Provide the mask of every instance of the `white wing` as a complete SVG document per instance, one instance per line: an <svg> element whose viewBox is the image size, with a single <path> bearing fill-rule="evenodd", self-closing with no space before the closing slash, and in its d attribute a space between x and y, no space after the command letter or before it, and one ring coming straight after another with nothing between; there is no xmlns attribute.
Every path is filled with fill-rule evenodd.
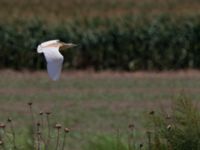
<svg viewBox="0 0 200 150"><path fill-rule="evenodd" d="M64 58L60 53L59 51L59 47L45 47L47 48L43 48L43 52L45 56L47 63L47 70L49 75L52 80L58 80L60 76L62 68L62 66Z"/></svg>
<svg viewBox="0 0 200 150"><path fill-rule="evenodd" d="M37 52L39 53L43 53L44 48L49 46L51 44L57 44L61 41L57 40L49 40L51 41L47 41L40 44L37 48ZM59 45L58 44L58 46L59 46Z"/></svg>

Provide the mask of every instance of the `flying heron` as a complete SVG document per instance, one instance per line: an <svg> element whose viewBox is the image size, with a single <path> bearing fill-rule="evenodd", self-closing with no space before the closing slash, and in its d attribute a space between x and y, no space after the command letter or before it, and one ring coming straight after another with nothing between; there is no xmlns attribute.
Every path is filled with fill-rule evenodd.
<svg viewBox="0 0 200 150"><path fill-rule="evenodd" d="M39 53L43 53L46 59L47 63L47 71L50 78L55 81L59 79L61 73L63 61L64 61L64 57L62 55L59 51L61 49L66 49L71 48L77 45L73 44L74 43L66 43L62 42L59 40L51 40L41 43L37 48L37 52Z"/></svg>

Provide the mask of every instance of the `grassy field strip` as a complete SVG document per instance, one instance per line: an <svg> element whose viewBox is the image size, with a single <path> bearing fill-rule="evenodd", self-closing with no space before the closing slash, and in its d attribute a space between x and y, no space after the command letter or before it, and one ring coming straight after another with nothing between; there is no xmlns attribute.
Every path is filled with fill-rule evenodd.
<svg viewBox="0 0 200 150"><path fill-rule="evenodd" d="M158 73L127 73L103 72L99 73L79 72L63 72L61 80L57 82L51 82L47 77L46 72L26 72L22 73L4 70L6 71L1 71L0 86L0 120L5 121L10 116L16 120L18 128L30 121L30 115L28 112L27 102L32 101L34 104L34 111L37 115L41 111L52 111L52 123L59 121L66 126L70 127L74 130L69 139L69 147L78 150L80 149L80 145L74 144L77 140L81 140L83 144L91 136L99 133L112 134L119 128L124 134L126 132L128 124L134 122L138 130L136 134L140 140L144 134L144 117L149 111L153 110L157 111L158 108L169 108L171 102L175 97L181 93L185 93L193 99L199 101L200 83L200 73L191 71L190 72ZM86 139L83 141L80 139Z"/></svg>

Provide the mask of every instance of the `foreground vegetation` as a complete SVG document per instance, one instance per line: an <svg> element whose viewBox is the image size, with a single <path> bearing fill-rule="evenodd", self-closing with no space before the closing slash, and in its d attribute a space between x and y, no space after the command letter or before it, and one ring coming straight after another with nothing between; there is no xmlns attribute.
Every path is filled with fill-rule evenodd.
<svg viewBox="0 0 200 150"><path fill-rule="evenodd" d="M100 150L157 150L189 150L187 149L196 150L200 149L200 120L200 113L197 107L192 102L189 98L184 96L179 96L172 105L171 113L167 113L165 108L162 112L157 112L151 111L146 119L150 120L147 126L151 126L150 130L146 132L146 139L144 143L137 143L137 139L134 136L135 129L134 125L129 125L129 131L126 142L122 142L119 134L118 136L116 132L116 137L108 138L110 137L101 137L92 140L88 146L87 150L93 150L91 149Z"/></svg>
<svg viewBox="0 0 200 150"><path fill-rule="evenodd" d="M127 132L123 138L122 134L121 129L117 129L113 135L105 134L100 134L96 136L91 137L91 140L83 139L84 141L88 140L82 148L82 149L87 150L142 150L189 150L187 149L195 150L199 150L200 146L200 113L197 106L195 106L189 98L185 96L179 96L172 104L171 110L161 109L162 112L151 110L146 118L147 122L146 131L146 137L142 137L142 142L136 138L135 134L137 129L134 124L129 124L127 128ZM37 117L33 112L33 106L32 102L29 102L28 105L30 112L31 121L28 128L28 133L24 132L24 131L20 134L16 134L16 130L21 129L13 125L13 120L9 118L8 119L6 124L0 122L0 147L5 150L11 149L16 150L18 149L23 150L64 150L66 143L66 137L69 136L70 128L63 128L61 124L57 123L53 125L50 121L51 119L51 112L40 112Z"/></svg>
<svg viewBox="0 0 200 150"><path fill-rule="evenodd" d="M67 42L73 42L79 44L77 48L63 53L66 55L65 64L65 68L77 69L92 68L96 70L103 70L107 69L135 71L136 70L164 70L190 68L199 68L199 51L200 46L198 41L199 35L200 22L199 1L194 0L190 1L185 0L180 2L179 0L159 1L150 1L146 0L140 1L134 1L126 0L122 2L118 0L110 1L103 0L103 1L94 0L78 1L68 1L60 0L52 2L51 6L49 0L42 1L36 0L32 0L27 3L25 0L15 1L17 0L8 1L2 0L0 3L2 8L0 15L0 38L1 42L0 47L1 52L0 57L0 68L28 69L35 70L44 68L45 64L44 60L36 54L36 49L38 44L44 41L54 39L60 39ZM7 11L10 10L9 17Z"/></svg>
<svg viewBox="0 0 200 150"><path fill-rule="evenodd" d="M149 112L154 111L157 117L160 108L170 109L171 101L175 99L174 96L184 91L196 103L199 99L200 83L199 72L192 71L192 72L156 73L133 73L102 72L97 74L92 72L63 72L60 81L56 82L51 82L46 72L22 72L4 71L1 72L0 85L0 122L7 123L7 119L11 118L15 127L16 135L20 137L16 142L19 145L31 144L31 140L26 140L30 133L28 127L32 121L30 111L27 103L33 101L33 111L36 117L40 117L39 112L52 112L50 120L54 141L54 147L56 142L56 130L53 126L57 123L62 125L61 133L63 138L63 130L66 126L70 131L66 138L65 149L82 150L88 148L88 141L91 141L91 147L98 145L102 145L101 143L114 143L119 132L120 136L120 145L127 147L127 141L129 130L128 125L135 124L134 137L136 140L136 147L143 143L144 147L148 144L146 131L153 131L152 124L148 124L144 116L149 116ZM7 125L8 133L11 126ZM46 114L44 114L43 118L46 118Z"/></svg>

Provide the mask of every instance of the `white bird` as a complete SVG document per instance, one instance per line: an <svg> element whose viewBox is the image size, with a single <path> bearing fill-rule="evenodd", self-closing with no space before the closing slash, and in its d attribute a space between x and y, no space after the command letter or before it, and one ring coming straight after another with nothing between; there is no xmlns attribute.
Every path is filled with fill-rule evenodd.
<svg viewBox="0 0 200 150"><path fill-rule="evenodd" d="M37 48L37 52L39 53L43 53L46 59L47 63L47 71L51 79L54 80L54 81L59 79L61 73L62 67L63 62L64 58L59 51L60 48L65 49L70 48L76 46L75 44L71 43L65 43L58 40L49 40L51 41L44 42L40 44Z"/></svg>

